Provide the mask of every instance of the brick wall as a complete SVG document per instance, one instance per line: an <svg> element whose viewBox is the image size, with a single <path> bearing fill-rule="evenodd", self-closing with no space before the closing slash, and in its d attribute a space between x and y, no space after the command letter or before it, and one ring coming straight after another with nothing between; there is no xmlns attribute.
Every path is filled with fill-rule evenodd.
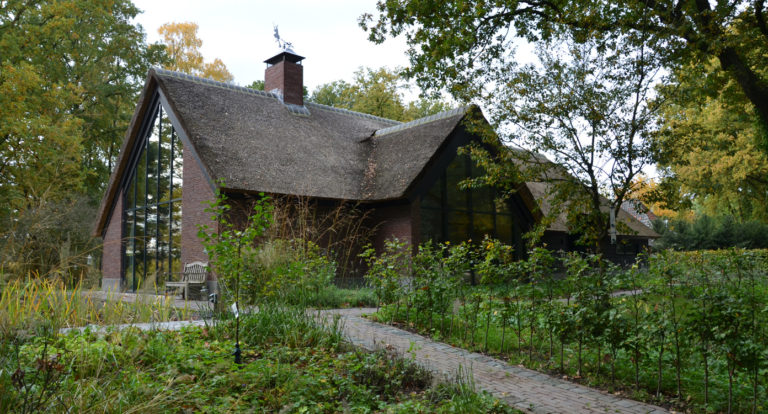
<svg viewBox="0 0 768 414"><path fill-rule="evenodd" d="M373 239L373 245L377 251L382 251L384 247L386 240L396 238L402 241L410 244L416 241L412 219L412 204L399 205L380 207L376 207L370 221L375 224L378 223L378 227Z"/></svg>
<svg viewBox="0 0 768 414"><path fill-rule="evenodd" d="M282 91L284 102L301 106L303 105L303 66L298 64L287 61L281 61L274 65L267 68L265 72L265 91L269 92L274 89L278 89Z"/></svg>
<svg viewBox="0 0 768 414"><path fill-rule="evenodd" d="M209 206L206 202L214 199L215 195L198 163L187 149L183 154L183 180L182 203L182 226L181 259L182 263L187 263L195 261L209 261L201 241L197 236L198 230L198 225L207 224L213 227L214 223L210 219L211 213L203 211ZM215 280L215 277L209 276L209 280Z"/></svg>
<svg viewBox="0 0 768 414"><path fill-rule="evenodd" d="M123 197L121 192L118 197L111 217L106 229L103 239L103 246L101 268L103 276L102 283L102 289L115 291L120 288L120 283L122 267L122 245L121 241L123 228L122 223L122 215Z"/></svg>

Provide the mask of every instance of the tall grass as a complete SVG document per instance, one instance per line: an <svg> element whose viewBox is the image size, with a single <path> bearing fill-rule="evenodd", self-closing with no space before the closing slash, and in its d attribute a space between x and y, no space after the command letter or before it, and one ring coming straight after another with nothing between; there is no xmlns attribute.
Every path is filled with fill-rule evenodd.
<svg viewBox="0 0 768 414"><path fill-rule="evenodd" d="M135 302L122 302L117 294L108 294L105 300L97 299L77 285L72 289L66 289L64 283L58 279L31 279L10 281L0 292L0 335L9 335L13 332L30 328L41 323L45 323L55 330L63 328L84 326L90 324L103 325L188 319L191 311L187 308L178 309L173 306L173 298L146 298L138 297Z"/></svg>

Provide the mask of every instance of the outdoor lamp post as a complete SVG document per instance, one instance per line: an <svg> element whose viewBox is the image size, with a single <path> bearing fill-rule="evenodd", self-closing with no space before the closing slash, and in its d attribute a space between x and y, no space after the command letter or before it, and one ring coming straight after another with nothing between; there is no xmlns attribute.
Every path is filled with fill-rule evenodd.
<svg viewBox="0 0 768 414"><path fill-rule="evenodd" d="M242 364L242 359L241 354L242 354L239 343L239 286L240 274L242 269L240 269L241 265L242 264L238 263L238 268L236 273L235 290L235 301L232 307L233 313L235 317L236 321L236 341L235 348L233 353L235 361L235 364L239 365ZM241 257L242 238L240 238L238 245L238 258Z"/></svg>

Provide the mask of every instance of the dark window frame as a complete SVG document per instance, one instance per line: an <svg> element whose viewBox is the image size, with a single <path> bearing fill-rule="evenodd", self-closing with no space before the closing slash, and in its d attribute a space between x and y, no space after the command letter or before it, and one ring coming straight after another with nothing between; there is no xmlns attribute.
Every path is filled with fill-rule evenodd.
<svg viewBox="0 0 768 414"><path fill-rule="evenodd" d="M121 191L123 195L122 216L122 227L124 232L131 231L124 239L121 250L122 260L121 278L125 284L130 276L131 284L130 289L136 292L139 288L139 279L146 280L147 276L153 272L157 275L157 281L170 280L173 275L174 263L173 236L180 236L181 228L174 223L174 205L181 205L182 197L174 197L176 168L183 168L183 163L176 162L176 153L182 148L181 139L173 126L167 111L160 102L159 95L154 95L133 148L132 155L128 169L122 180ZM136 233L138 213L143 213L144 243L142 250L143 274L137 276L137 237ZM161 226L160 212L167 207L167 240L163 240L162 243L167 243L167 257L162 259L167 263L167 271L160 273L161 266ZM157 145L156 154L157 161L155 170L156 184L154 190L155 197L150 201L150 184L149 157L150 145ZM139 164L144 153L148 154L144 159L144 195L143 200L138 200L138 186L139 177L134 178L138 171ZM161 169L163 154L163 128L170 128L170 135L168 165ZM146 247L146 240L153 236L155 241L154 260L155 268L151 271L147 267L149 256ZM161 184L161 172L168 172L168 200L161 201L161 189L165 190ZM147 235L149 215L154 209L155 215L154 235ZM127 191L133 189L132 205L128 205ZM157 143L151 143L151 137L157 131ZM130 249L131 253L130 258L126 251ZM126 274L130 268L130 275Z"/></svg>
<svg viewBox="0 0 768 414"><path fill-rule="evenodd" d="M517 246L521 240L518 240L520 231L518 222L519 218L514 214L513 210L507 203L503 212L496 207L489 211L481 208L476 210L475 206L482 200L475 200L476 196L481 198L483 193L475 190L458 190L466 193L465 204L464 208L449 207L453 204L448 201L448 182L447 171L456 159L462 159L464 178L474 177L470 156L463 154L457 154L455 158L441 171L437 180L419 197L422 202L426 194L432 191L434 187L439 187L440 197L440 207L425 206L421 201L419 214L422 218L422 223L425 211L434 214L439 214L440 220L440 235L427 235L423 224L420 230L420 242L426 242L430 240L437 243L452 242L460 242L449 237L450 232L448 216L452 213L462 213L468 215L468 224L469 232L463 240L471 239L479 242L478 238L483 237L475 225L475 214L487 214L492 216L492 233L487 236L499 239L499 216L509 217L511 227L506 233L510 235L510 239L501 241ZM490 194L491 200L494 203L497 196L495 189L491 188Z"/></svg>

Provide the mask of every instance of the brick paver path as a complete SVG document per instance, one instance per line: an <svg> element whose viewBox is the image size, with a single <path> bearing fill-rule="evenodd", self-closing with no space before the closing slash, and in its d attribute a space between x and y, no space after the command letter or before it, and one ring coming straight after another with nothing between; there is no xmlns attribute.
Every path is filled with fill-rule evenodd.
<svg viewBox="0 0 768 414"><path fill-rule="evenodd" d="M397 350L401 354L412 357L423 366L440 375L455 378L458 374L471 375L477 387L486 390L514 407L527 412L544 413L667 413L666 409L636 401L617 397L601 391L556 378L534 371L510 365L502 361L431 340L419 335L361 318L364 313L373 313L376 309L338 309L320 312L324 315L340 315L345 334L351 342L370 350L384 348Z"/></svg>

